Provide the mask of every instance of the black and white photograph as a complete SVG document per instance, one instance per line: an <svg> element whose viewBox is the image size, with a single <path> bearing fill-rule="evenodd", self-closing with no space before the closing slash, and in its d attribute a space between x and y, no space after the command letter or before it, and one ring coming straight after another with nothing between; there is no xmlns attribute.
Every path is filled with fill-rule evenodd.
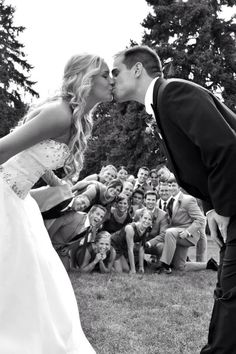
<svg viewBox="0 0 236 354"><path fill-rule="evenodd" d="M236 48L236 0L61 0L0 0L0 354L236 354Z"/></svg>

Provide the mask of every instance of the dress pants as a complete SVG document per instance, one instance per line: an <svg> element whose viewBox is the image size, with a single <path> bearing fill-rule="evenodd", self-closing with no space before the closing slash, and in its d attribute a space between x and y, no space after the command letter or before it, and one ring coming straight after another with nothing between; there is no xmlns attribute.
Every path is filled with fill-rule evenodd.
<svg viewBox="0 0 236 354"><path fill-rule="evenodd" d="M163 248L162 254L160 260L160 261L165 263L169 265L172 264L175 269L183 270L185 266L188 250L189 246L190 247L195 245L188 239L183 239L179 237L179 232L180 232L186 229L179 227L173 227L166 230L165 238Z"/></svg>
<svg viewBox="0 0 236 354"><path fill-rule="evenodd" d="M236 353L236 278L236 215L231 218L228 228L226 244L220 251L220 264L218 274L218 279L215 291L215 298L212 315L209 328L208 340L208 344L201 350L200 354L232 354ZM220 232L218 237L221 237Z"/></svg>
<svg viewBox="0 0 236 354"><path fill-rule="evenodd" d="M196 245L196 261L199 262L206 262L207 260L207 237L205 231L205 227L199 230L200 236L199 240Z"/></svg>

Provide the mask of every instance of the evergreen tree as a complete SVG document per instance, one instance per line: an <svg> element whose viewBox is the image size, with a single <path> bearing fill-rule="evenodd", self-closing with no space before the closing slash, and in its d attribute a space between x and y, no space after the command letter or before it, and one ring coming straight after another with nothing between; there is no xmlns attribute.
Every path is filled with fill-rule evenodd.
<svg viewBox="0 0 236 354"><path fill-rule="evenodd" d="M33 90L32 86L36 83L31 81L25 73L30 71L32 67L25 59L25 55L23 51L24 45L17 41L17 37L25 28L21 26L17 27L13 24L15 9L10 5L5 5L4 0L0 0L0 111L1 115L0 126L0 137L8 133L10 128L13 127L24 114L26 110L26 105L22 100L22 95L26 93L30 95L38 97L37 92Z"/></svg>
<svg viewBox="0 0 236 354"><path fill-rule="evenodd" d="M157 140L153 138L155 126L151 128L150 116L147 114L143 105L134 102L126 103L121 103L103 104L99 106L94 115L94 124L92 137L89 142L87 151L85 157L85 164L80 176L81 179L86 175L99 171L101 167L108 164L112 164L118 167L122 165L126 166L130 174L136 174L138 168L144 165L150 168L154 168L165 159L157 144Z"/></svg>
<svg viewBox="0 0 236 354"><path fill-rule="evenodd" d="M220 17L223 5L230 7L236 5L236 0L190 0L186 1L176 0L146 0L148 4L153 7L153 14L150 13L143 22L143 27L147 29L143 37L143 43L148 45L155 49L164 63L171 63L168 67L169 71L167 76L178 77L185 79L189 79L217 93L221 96L228 107L236 111L236 53L235 49L236 33L236 25L234 20L236 16L227 21Z"/></svg>

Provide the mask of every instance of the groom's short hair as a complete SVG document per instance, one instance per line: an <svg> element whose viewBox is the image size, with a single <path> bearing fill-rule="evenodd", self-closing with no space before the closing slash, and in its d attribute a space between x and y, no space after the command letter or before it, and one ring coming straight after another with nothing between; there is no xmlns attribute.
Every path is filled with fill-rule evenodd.
<svg viewBox="0 0 236 354"><path fill-rule="evenodd" d="M160 59L156 52L147 46L134 46L127 49L116 54L115 57L119 57L123 56L123 58L122 63L125 64L128 69L131 69L137 62L141 62L146 71L149 76L154 78L154 77L163 75L162 74L162 67Z"/></svg>

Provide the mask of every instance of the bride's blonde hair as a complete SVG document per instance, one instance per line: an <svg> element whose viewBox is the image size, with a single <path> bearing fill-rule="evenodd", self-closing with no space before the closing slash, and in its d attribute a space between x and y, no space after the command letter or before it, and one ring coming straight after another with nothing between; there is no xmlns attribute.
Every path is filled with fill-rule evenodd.
<svg viewBox="0 0 236 354"><path fill-rule="evenodd" d="M104 61L101 57L94 55L85 53L72 56L67 63L64 69L63 81L61 89L58 94L39 103L31 107L27 113L18 124L19 126L28 120L29 115L32 117L37 114L36 108L41 108L45 103L57 100L61 98L68 103L72 113L71 127L69 144L70 154L65 163L64 169L66 173L65 179L72 180L73 176L78 177L83 166L84 154L87 145L87 141L91 134L93 124L92 113L96 106L96 104L89 113L85 114L86 101L93 85L93 78L100 73Z"/></svg>
<svg viewBox="0 0 236 354"><path fill-rule="evenodd" d="M92 87L92 79L101 71L101 67L104 62L104 60L98 56L89 54L82 54L80 55L74 55L68 62L65 67L61 92L62 98L67 101L72 111L71 133L69 145L71 153L67 159L64 167L67 174L67 178L71 178L75 175L78 176L83 166L84 152L87 146L87 141L91 134L92 128L92 111L85 115L86 100L88 97Z"/></svg>

